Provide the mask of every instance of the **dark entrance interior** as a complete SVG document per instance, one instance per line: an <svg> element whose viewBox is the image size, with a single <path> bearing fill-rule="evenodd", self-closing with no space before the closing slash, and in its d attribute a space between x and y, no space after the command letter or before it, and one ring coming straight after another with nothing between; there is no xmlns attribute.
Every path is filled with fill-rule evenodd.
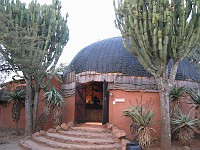
<svg viewBox="0 0 200 150"><path fill-rule="evenodd" d="M100 122L103 124L107 123L108 121L108 97L107 85L108 85L106 81L102 82L93 81L86 83L82 84L77 82L76 85L75 102L76 100L75 107L75 120L77 123L86 122Z"/></svg>
<svg viewBox="0 0 200 150"><path fill-rule="evenodd" d="M103 101L103 82L90 82L86 84L86 121L89 122L101 122L102 120Z"/></svg>

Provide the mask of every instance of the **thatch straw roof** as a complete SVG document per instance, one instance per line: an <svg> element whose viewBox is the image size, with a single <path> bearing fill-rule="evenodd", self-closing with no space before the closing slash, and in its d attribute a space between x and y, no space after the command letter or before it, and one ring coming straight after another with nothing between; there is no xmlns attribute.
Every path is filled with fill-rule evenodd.
<svg viewBox="0 0 200 150"><path fill-rule="evenodd" d="M64 75L68 74L68 73L73 71L76 75L77 74L84 72L88 72L107 73L120 73L126 76L145 77L151 77L151 74L145 70L141 64L139 62L136 56L133 56L124 48L121 37L113 37L115 38L111 38L96 42L82 49L74 58L70 64L66 69L64 72ZM199 76L195 69L189 61L190 60L184 59L180 64L177 71L176 80L193 81L198 81L199 83ZM172 62L172 60L169 65L170 68Z"/></svg>

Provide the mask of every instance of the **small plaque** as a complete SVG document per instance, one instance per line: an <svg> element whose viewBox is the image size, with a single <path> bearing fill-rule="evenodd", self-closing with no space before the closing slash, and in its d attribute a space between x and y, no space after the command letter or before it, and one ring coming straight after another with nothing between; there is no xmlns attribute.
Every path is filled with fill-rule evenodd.
<svg viewBox="0 0 200 150"><path fill-rule="evenodd" d="M125 102L125 99L121 98L117 98L116 97L115 102Z"/></svg>

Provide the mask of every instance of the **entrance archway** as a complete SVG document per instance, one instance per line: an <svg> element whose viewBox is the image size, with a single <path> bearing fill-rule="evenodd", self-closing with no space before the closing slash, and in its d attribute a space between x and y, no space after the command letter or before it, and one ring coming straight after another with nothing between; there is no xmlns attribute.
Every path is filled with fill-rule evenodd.
<svg viewBox="0 0 200 150"><path fill-rule="evenodd" d="M91 81L91 82L86 83L82 84L77 82L76 84L75 101L75 122L79 123L88 122L100 122L103 124L107 123L109 120L108 116L109 116L108 112L109 114L108 108L109 110L108 101L108 96L107 83L106 81L102 82Z"/></svg>

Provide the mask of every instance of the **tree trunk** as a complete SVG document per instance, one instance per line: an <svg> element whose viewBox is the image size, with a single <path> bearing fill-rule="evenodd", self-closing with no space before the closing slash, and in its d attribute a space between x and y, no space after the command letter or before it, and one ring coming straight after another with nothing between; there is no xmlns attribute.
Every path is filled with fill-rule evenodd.
<svg viewBox="0 0 200 150"><path fill-rule="evenodd" d="M170 90L168 88L164 87L162 89L164 90L160 90L160 98L161 114L161 149L164 150L170 150L171 148L171 134L170 121L169 104L169 94Z"/></svg>
<svg viewBox="0 0 200 150"><path fill-rule="evenodd" d="M27 74L25 74L26 88L26 92L25 107L25 136L31 136L32 134L32 101L33 97L32 92L32 83L31 76Z"/></svg>
<svg viewBox="0 0 200 150"><path fill-rule="evenodd" d="M33 130L35 130L37 122L37 118L38 108L39 97L40 89L39 85L36 85L34 99L34 104L33 119Z"/></svg>
<svg viewBox="0 0 200 150"><path fill-rule="evenodd" d="M171 134L170 117L170 110L169 95L170 91L174 84L175 78L177 71L177 67L178 69L179 62L174 62L170 71L170 73L168 76L168 69L166 69L166 72L163 72L162 76L156 78L158 83L158 88L160 92L160 97L161 121L161 149L164 150L170 150L172 149L171 140Z"/></svg>

